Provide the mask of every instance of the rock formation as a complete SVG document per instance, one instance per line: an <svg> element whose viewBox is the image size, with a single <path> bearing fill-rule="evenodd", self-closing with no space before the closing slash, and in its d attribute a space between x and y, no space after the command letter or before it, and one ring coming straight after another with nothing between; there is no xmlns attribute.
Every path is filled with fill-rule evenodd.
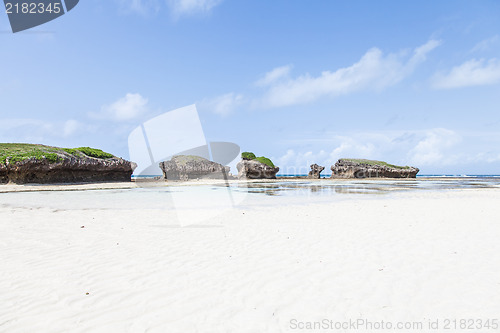
<svg viewBox="0 0 500 333"><path fill-rule="evenodd" d="M2 160L0 160L0 183L14 183L18 184L33 183L69 183L108 182L112 181L129 182L136 164L108 154L113 157L99 158L88 156L76 149L71 149L67 151L61 148L51 147L39 145L25 145L22 147L33 147L26 151L15 150L9 151L7 147L12 144L2 144Z"/></svg>
<svg viewBox="0 0 500 333"><path fill-rule="evenodd" d="M8 183L8 170L6 165L0 163L0 184L7 183Z"/></svg>
<svg viewBox="0 0 500 333"><path fill-rule="evenodd" d="M237 164L238 176L239 179L276 179L276 175L279 170L279 167L272 167L257 160L244 159Z"/></svg>
<svg viewBox="0 0 500 333"><path fill-rule="evenodd" d="M356 159L339 159L334 166L331 167L332 173L332 178L415 178L419 170L418 168L406 166L398 166L379 161Z"/></svg>
<svg viewBox="0 0 500 333"><path fill-rule="evenodd" d="M250 152L244 152L241 154L242 160L237 164L238 176L239 179L276 179L276 175L280 168L275 166L272 161L268 158L263 156L257 158L254 153Z"/></svg>
<svg viewBox="0 0 500 333"><path fill-rule="evenodd" d="M311 170L309 173L307 178L314 179L320 179L320 174L325 168L325 167L317 165L318 164L314 164L310 165Z"/></svg>
<svg viewBox="0 0 500 333"><path fill-rule="evenodd" d="M171 158L171 160L162 162L159 165L161 170L163 171L164 179L173 180L179 180L186 181L192 179L197 179L201 178L210 179L224 179L233 178L229 172L230 168L215 162L210 161L202 157L189 155L179 155Z"/></svg>

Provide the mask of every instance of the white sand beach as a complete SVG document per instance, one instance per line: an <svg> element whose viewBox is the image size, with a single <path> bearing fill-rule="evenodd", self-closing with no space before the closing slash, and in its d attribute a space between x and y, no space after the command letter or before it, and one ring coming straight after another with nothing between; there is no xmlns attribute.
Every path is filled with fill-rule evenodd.
<svg viewBox="0 0 500 333"><path fill-rule="evenodd" d="M259 195L217 215L218 207L194 209L191 214L212 216L199 224L181 225L176 218L176 210L169 206L114 205L99 197L104 191L13 193L0 193L0 332L281 332L296 331L323 320L338 322L361 319L394 323L421 322L426 332L429 320L439 320L439 331L446 331L443 326L446 320L475 319L500 319L500 189L489 189L399 192L387 195L359 195L302 202L296 198Z"/></svg>

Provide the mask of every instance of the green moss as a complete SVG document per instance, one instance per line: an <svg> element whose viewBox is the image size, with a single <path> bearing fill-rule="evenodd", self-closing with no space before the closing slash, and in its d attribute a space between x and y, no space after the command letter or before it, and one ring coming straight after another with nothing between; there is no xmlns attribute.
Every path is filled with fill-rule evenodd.
<svg viewBox="0 0 500 333"><path fill-rule="evenodd" d="M0 163L5 165L8 159L10 163L15 163L23 161L28 159L33 158L40 161L45 160L51 163L55 163L61 160L57 153L58 148L40 145L24 144L6 144L2 143L0 146Z"/></svg>
<svg viewBox="0 0 500 333"><path fill-rule="evenodd" d="M92 148L88 147L80 147L75 149L90 157L105 159L106 159L114 157L114 155L105 152L99 149Z"/></svg>
<svg viewBox="0 0 500 333"><path fill-rule="evenodd" d="M253 160L257 158L256 157L254 153L250 152L242 152L241 155L242 158L245 159Z"/></svg>
<svg viewBox="0 0 500 333"><path fill-rule="evenodd" d="M114 157L112 154L106 153L101 150L86 147L71 149L32 144L4 143L0 143L0 163L5 165L8 159L10 163L16 163L33 158L40 161L46 160L50 163L56 163L62 160L68 154L78 157L83 157L83 154L93 157L100 158L109 158Z"/></svg>
<svg viewBox="0 0 500 333"><path fill-rule="evenodd" d="M361 159L356 159L342 158L341 160L350 162L355 163L370 165L384 166L387 167L399 169L408 169L411 167L407 166L399 166L387 163L387 162L373 160Z"/></svg>
<svg viewBox="0 0 500 333"><path fill-rule="evenodd" d="M62 150L71 155L76 156L77 156L77 157L81 155L81 153L78 149L74 148L62 148Z"/></svg>
<svg viewBox="0 0 500 333"><path fill-rule="evenodd" d="M261 156L262 157L258 157L254 159L273 168L275 167L272 161L268 158Z"/></svg>
<svg viewBox="0 0 500 333"><path fill-rule="evenodd" d="M254 153L250 152L243 152L242 151L241 156L243 159L251 160L255 160L267 165L273 168L275 167L272 161L268 158L262 156L260 157L256 157L256 155Z"/></svg>

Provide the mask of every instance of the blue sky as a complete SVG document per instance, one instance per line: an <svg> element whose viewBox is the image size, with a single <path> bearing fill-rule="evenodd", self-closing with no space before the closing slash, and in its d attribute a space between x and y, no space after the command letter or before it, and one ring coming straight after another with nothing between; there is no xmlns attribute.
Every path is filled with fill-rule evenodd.
<svg viewBox="0 0 500 333"><path fill-rule="evenodd" d="M207 140L236 142L245 150L270 157L286 173L306 171L313 162L330 167L339 157L355 157L386 160L393 163L418 166L423 174L500 174L500 1L415 1L175 0L82 0L76 8L60 18L26 32L11 34L6 14L0 14L0 142L28 142L70 147L94 146L128 158L127 138L131 130L146 120L169 110L196 103Z"/></svg>

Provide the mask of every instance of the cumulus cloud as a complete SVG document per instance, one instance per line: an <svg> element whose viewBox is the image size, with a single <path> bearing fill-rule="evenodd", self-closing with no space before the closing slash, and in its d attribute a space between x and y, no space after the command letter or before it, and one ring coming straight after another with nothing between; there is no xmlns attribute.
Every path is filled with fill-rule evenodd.
<svg viewBox="0 0 500 333"><path fill-rule="evenodd" d="M90 115L96 118L106 118L111 119L117 121L124 121L133 119L145 113L147 110L148 99L144 98L144 97L137 93L127 93L124 97L119 99L113 103L109 105L104 105L101 109L101 114L92 114Z"/></svg>
<svg viewBox="0 0 500 333"><path fill-rule="evenodd" d="M291 65L288 65L284 66L278 67L265 74L261 79L259 79L256 83L257 86L266 86L276 82L277 81L284 78L288 77L292 67Z"/></svg>
<svg viewBox="0 0 500 333"><path fill-rule="evenodd" d="M87 124L83 124L76 120L72 119L64 121L49 121L37 119L25 118L19 118L17 119L2 119L0 122L0 141L13 142L36 142L43 143L47 140L62 139L66 139L82 133L92 131L93 127Z"/></svg>
<svg viewBox="0 0 500 333"><path fill-rule="evenodd" d="M226 116L232 113L242 104L244 99L243 96L244 95L232 93L228 93L209 100L206 100L201 103L203 108L205 107L213 112L222 116Z"/></svg>
<svg viewBox="0 0 500 333"><path fill-rule="evenodd" d="M484 59L477 60L473 59L451 69L450 73L438 73L433 78L433 87L437 89L449 89L473 86L490 85L500 83L500 59L493 58L487 61Z"/></svg>
<svg viewBox="0 0 500 333"><path fill-rule="evenodd" d="M124 13L137 13L141 15L146 15L152 12L158 12L160 8L160 4L159 0L116 0L120 6L120 10Z"/></svg>
<svg viewBox="0 0 500 333"><path fill-rule="evenodd" d="M283 174L307 174L310 164L317 163L326 167L325 174L330 172L329 168L340 158L362 158L388 161L395 164L416 166L429 170L433 168L437 169L447 166L482 161L490 163L496 161L500 153L498 149L491 150L500 140L500 135L481 135L484 141L492 142L491 146L482 147L478 152L476 145L465 148L462 144L464 136L476 135L470 133L462 135L455 131L443 128L432 128L423 130L403 131L355 132L339 135L326 134L322 137L289 141L290 145L296 146L297 143L320 145L323 149L319 151L308 149L302 150L298 148L288 150L284 155L273 158Z"/></svg>
<svg viewBox="0 0 500 333"><path fill-rule="evenodd" d="M199 14L209 14L213 8L220 4L223 0L166 0L175 18L176 17L187 16Z"/></svg>
<svg viewBox="0 0 500 333"><path fill-rule="evenodd" d="M171 13L174 18L177 18L194 15L205 15L210 13L214 7L220 4L224 0L115 0L118 4L121 12L126 14L129 13L134 13L142 15L146 15L160 11L163 2L165 2L169 8Z"/></svg>
<svg viewBox="0 0 500 333"><path fill-rule="evenodd" d="M322 150L318 152L309 151L303 152L292 149L288 149L286 153L278 158L273 158L274 164L280 166L280 174L307 174L310 170L309 166L314 163L318 163L320 164L327 160L329 155L326 151ZM330 171L325 169L325 173L329 173L327 172Z"/></svg>
<svg viewBox="0 0 500 333"><path fill-rule="evenodd" d="M283 155L273 159L276 165L280 166L282 174L307 174L310 170L309 166L314 163L325 166L325 174L330 173L330 166L336 162L339 158L360 157L374 159L381 155L380 147L387 144L390 140L385 135L364 133L365 134L347 135L335 135L329 138L310 140L316 143L321 142L322 146L331 147L326 150L314 151L310 150L304 151L290 149ZM305 143L303 139L299 142Z"/></svg>
<svg viewBox="0 0 500 333"><path fill-rule="evenodd" d="M280 166L282 174L307 174L310 170L310 165L316 163L325 166L325 174L330 173L330 166L336 162L339 158L362 156L366 158L372 158L375 146L371 143L356 142L353 138L345 138L337 147L330 151L321 150L318 152L310 151L296 151L293 149L289 149L283 156L273 159L276 165Z"/></svg>
<svg viewBox="0 0 500 333"><path fill-rule="evenodd" d="M26 118L18 118L16 119L2 119L0 122L0 141L7 142L42 142L47 135L51 135L59 133L53 123L36 119Z"/></svg>
<svg viewBox="0 0 500 333"><path fill-rule="evenodd" d="M81 128L81 124L78 121L71 119L65 122L63 126L63 135L64 137L68 137L74 134Z"/></svg>
<svg viewBox="0 0 500 333"><path fill-rule="evenodd" d="M412 164L426 166L439 164L444 165L453 164L456 160L456 155L451 154L447 151L461 141L461 137L455 132L447 129L439 128L426 131L424 136L409 153L410 160Z"/></svg>
<svg viewBox="0 0 500 333"><path fill-rule="evenodd" d="M310 102L326 96L337 96L370 89L380 90L399 82L411 74L419 64L426 60L427 54L441 44L436 40L430 40L425 44L414 49L409 57L403 52L385 55L379 48L371 48L359 61L348 67L338 69L334 71L325 71L315 77L307 74L294 78L289 78L285 80L278 80L288 75L290 68L286 66L277 68L267 74L256 84L267 85L268 90L263 98L258 104L267 107L279 107Z"/></svg>
<svg viewBox="0 0 500 333"><path fill-rule="evenodd" d="M330 155L335 159L345 157L362 156L366 156L366 158L372 158L376 149L376 145L370 140L361 140L346 136L338 137L340 144L332 151Z"/></svg>
<svg viewBox="0 0 500 333"><path fill-rule="evenodd" d="M470 52L472 53L477 52L482 52L490 50L493 47L500 42L500 37L497 35L494 36L489 38L481 41L474 46L471 50Z"/></svg>

